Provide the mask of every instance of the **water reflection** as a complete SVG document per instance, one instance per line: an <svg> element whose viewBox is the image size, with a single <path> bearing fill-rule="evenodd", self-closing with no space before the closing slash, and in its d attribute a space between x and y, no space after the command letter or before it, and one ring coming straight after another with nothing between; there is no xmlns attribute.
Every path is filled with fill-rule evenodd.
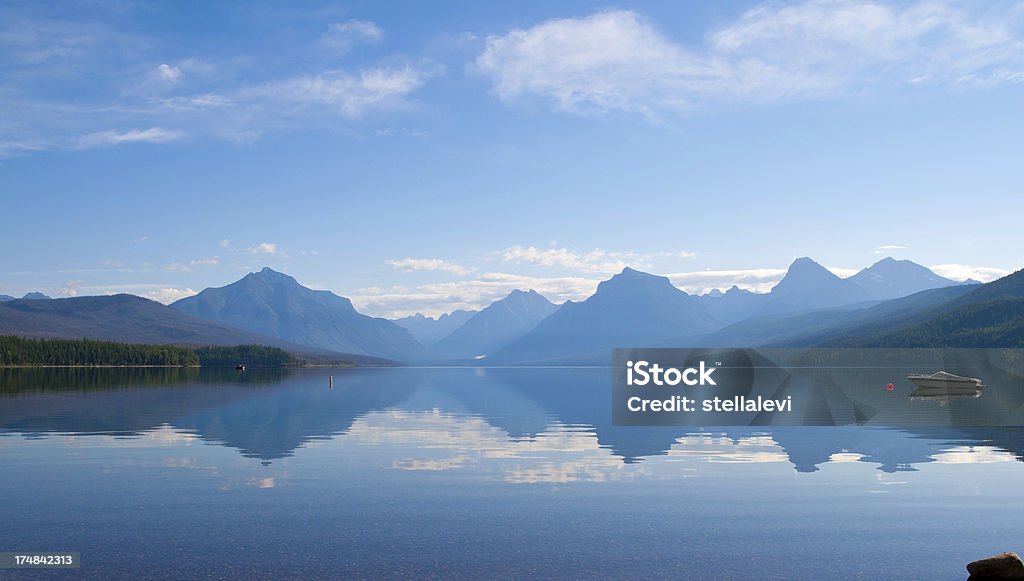
<svg viewBox="0 0 1024 581"><path fill-rule="evenodd" d="M826 464L869 463L885 474L917 470L921 464L1021 461L1024 456L1024 430L1013 428L925 427L894 429L855 426L815 427L760 426L710 429L695 427L623 427L611 425L607 369L404 369L300 370L290 372L166 370L5 370L0 376L0 434L27 438L66 437L107 437L121 447L162 442L172 445L201 442L237 449L242 456L269 464L324 441L375 448L376 453L387 456L387 468L399 472L468 472L513 483L602 482L646 477L689 478L714 464L774 464L801 472L816 472ZM274 488L275 479L253 481L258 488ZM333 374L333 389L328 389L328 376Z"/></svg>

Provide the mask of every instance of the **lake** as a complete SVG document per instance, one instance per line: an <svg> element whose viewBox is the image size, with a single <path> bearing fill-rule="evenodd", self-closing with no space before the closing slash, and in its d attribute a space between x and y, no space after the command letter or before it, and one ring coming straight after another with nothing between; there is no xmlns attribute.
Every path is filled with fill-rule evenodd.
<svg viewBox="0 0 1024 581"><path fill-rule="evenodd" d="M396 368L392 369L228 370L164 369L0 370L0 551L78 551L82 562L80 571L3 571L4 578L178 579L197 576L271 578L549 578L582 577L965 579L966 563L1004 550L1023 550L1024 431L1016 428L922 427L613 427L609 369L453 368Z"/></svg>

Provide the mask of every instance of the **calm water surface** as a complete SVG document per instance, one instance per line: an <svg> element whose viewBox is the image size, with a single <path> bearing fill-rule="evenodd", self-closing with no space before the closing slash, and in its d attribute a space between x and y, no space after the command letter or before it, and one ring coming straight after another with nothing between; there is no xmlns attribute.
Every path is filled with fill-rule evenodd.
<svg viewBox="0 0 1024 581"><path fill-rule="evenodd" d="M590 577L964 579L966 562L1003 550L1023 550L1024 431L1004 428L662 428L612 427L608 369L401 369L269 371L159 370L0 370L0 551L80 551L83 565L79 571L0 572L4 578L185 578L194 576L271 578Z"/></svg>

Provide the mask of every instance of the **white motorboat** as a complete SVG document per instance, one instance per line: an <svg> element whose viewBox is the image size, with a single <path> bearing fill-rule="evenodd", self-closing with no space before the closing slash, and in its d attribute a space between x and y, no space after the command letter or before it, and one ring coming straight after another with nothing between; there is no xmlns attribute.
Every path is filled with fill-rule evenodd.
<svg viewBox="0 0 1024 581"><path fill-rule="evenodd" d="M985 386L980 379L960 376L941 371L930 375L918 374L908 374L906 378L918 386L909 396L911 400L930 401L936 401L943 405L952 400L980 397Z"/></svg>
<svg viewBox="0 0 1024 581"><path fill-rule="evenodd" d="M973 391L984 386L980 379L960 376L942 371L940 371L929 375L919 374L908 374L906 378L912 382L920 388L930 390Z"/></svg>

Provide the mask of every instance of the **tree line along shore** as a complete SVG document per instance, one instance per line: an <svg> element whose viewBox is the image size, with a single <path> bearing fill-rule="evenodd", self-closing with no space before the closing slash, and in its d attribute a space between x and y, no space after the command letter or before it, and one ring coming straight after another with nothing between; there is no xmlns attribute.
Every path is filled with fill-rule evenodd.
<svg viewBox="0 0 1024 581"><path fill-rule="evenodd" d="M297 367L305 365L305 361L279 348L255 344L231 346L183 346L123 343L112 341L81 339L40 339L15 336L0 336L0 367L216 367L233 366L241 364L254 367Z"/></svg>

